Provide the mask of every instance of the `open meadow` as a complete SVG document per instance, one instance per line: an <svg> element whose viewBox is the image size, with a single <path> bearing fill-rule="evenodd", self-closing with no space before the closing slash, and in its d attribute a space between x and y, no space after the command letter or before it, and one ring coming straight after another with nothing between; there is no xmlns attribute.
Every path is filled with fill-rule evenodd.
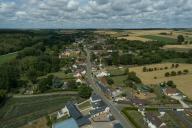
<svg viewBox="0 0 192 128"><path fill-rule="evenodd" d="M160 64L157 64L142 66L130 68L129 70L132 71L136 72L137 76L141 79L144 84L150 84L148 85L155 84L159 84L159 83L171 80L176 84L178 89L184 93L186 95L191 98L192 98L191 88L192 84L192 64L179 64L179 67L177 68L171 68L172 63L164 63ZM190 73L173 76L165 77L165 73L174 71L176 72L185 70L186 68L189 72ZM155 68L159 69L162 68L162 70L159 70L147 72L143 72L143 67L151 68ZM169 69L165 69L166 66Z"/></svg>

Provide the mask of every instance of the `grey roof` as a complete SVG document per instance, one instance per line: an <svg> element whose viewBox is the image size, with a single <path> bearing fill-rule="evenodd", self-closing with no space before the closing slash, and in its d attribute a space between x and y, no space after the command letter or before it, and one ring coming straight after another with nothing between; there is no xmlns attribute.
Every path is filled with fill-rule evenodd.
<svg viewBox="0 0 192 128"><path fill-rule="evenodd" d="M93 108L106 108L108 106L102 101L97 101L99 102L91 103L91 104Z"/></svg>
<svg viewBox="0 0 192 128"><path fill-rule="evenodd" d="M90 114L93 115L97 114L98 113L102 112L106 109L104 108L97 108L99 109L90 110Z"/></svg>
<svg viewBox="0 0 192 128"><path fill-rule="evenodd" d="M69 104L68 102L66 106L69 111L70 116L76 120L82 117L82 114L81 113L73 103L69 102Z"/></svg>
<svg viewBox="0 0 192 128"><path fill-rule="evenodd" d="M97 81L96 83L99 88L105 93L111 96L112 96L112 93L110 89L105 85L100 82Z"/></svg>
<svg viewBox="0 0 192 128"><path fill-rule="evenodd" d="M94 93L91 95L91 99L94 100L101 100L101 97L98 95Z"/></svg>

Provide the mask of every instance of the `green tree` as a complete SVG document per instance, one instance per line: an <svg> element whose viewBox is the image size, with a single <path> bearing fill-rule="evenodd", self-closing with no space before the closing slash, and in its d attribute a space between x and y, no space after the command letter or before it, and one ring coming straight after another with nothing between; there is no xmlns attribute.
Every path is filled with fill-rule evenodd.
<svg viewBox="0 0 192 128"><path fill-rule="evenodd" d="M188 69L184 69L183 71L185 74L189 73L189 70Z"/></svg>
<svg viewBox="0 0 192 128"><path fill-rule="evenodd" d="M6 95L6 90L0 90L0 103L5 99Z"/></svg>
<svg viewBox="0 0 192 128"><path fill-rule="evenodd" d="M85 85L81 85L78 90L79 96L83 98L89 98L90 97L92 93L92 89L89 87Z"/></svg>
<svg viewBox="0 0 192 128"><path fill-rule="evenodd" d="M165 77L169 77L170 75L169 71L168 73L167 71L165 74Z"/></svg>
<svg viewBox="0 0 192 128"><path fill-rule="evenodd" d="M174 71L172 71L171 74L171 76L176 76L178 74Z"/></svg>
<svg viewBox="0 0 192 128"><path fill-rule="evenodd" d="M110 77L106 77L107 83L110 85L114 84L114 82L112 78Z"/></svg>
<svg viewBox="0 0 192 128"><path fill-rule="evenodd" d="M143 72L146 72L147 70L147 68L145 67L143 67Z"/></svg>
<svg viewBox="0 0 192 128"><path fill-rule="evenodd" d="M135 72L130 72L128 75L127 80L133 81L133 82L137 83L141 83L141 79L138 77L137 77Z"/></svg>
<svg viewBox="0 0 192 128"><path fill-rule="evenodd" d="M178 43L181 43L185 41L185 39L183 35L178 35L177 40Z"/></svg>
<svg viewBox="0 0 192 128"><path fill-rule="evenodd" d="M27 78L33 83L36 83L38 75L36 70L32 68L28 70L26 74Z"/></svg>
<svg viewBox="0 0 192 128"><path fill-rule="evenodd" d="M168 81L167 84L169 87L175 88L176 86L173 81Z"/></svg>

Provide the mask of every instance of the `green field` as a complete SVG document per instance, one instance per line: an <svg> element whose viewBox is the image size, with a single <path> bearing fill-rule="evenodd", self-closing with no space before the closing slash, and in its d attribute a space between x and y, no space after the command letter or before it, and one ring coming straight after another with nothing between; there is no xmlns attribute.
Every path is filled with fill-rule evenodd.
<svg viewBox="0 0 192 128"><path fill-rule="evenodd" d="M111 76L115 76L124 75L125 69L124 68L122 69L109 69L108 72L109 72Z"/></svg>
<svg viewBox="0 0 192 128"><path fill-rule="evenodd" d="M115 87L116 86L120 86L124 85L124 81L127 79L127 75L122 75L124 76L118 76L110 77L113 79Z"/></svg>
<svg viewBox="0 0 192 128"><path fill-rule="evenodd" d="M11 61L12 60L16 58L17 53L12 53L14 54L1 55L0 58L0 65Z"/></svg>
<svg viewBox="0 0 192 128"><path fill-rule="evenodd" d="M144 35L146 36L141 36L148 39L150 39L155 40L161 42L162 43L169 44L173 44L177 42L177 40L173 38L165 37L158 36L152 35Z"/></svg>
<svg viewBox="0 0 192 128"><path fill-rule="evenodd" d="M60 71L59 72L51 73L50 73L45 76L42 76L38 78L40 79L46 77L49 75L53 75L59 78L67 80L65 79L74 79L73 74L72 73L66 74L64 72Z"/></svg>
<svg viewBox="0 0 192 128"><path fill-rule="evenodd" d="M30 123L29 122L53 112L65 106L65 103L71 99L72 101L77 100L76 97L70 96L59 95L55 95L53 96L44 96L25 98L10 98L5 104L5 105L0 108L0 128L17 128L28 123Z"/></svg>

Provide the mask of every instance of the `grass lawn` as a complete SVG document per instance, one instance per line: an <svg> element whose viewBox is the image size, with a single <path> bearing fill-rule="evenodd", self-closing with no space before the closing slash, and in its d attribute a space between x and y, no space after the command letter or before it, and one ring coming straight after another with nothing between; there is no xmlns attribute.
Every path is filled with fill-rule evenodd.
<svg viewBox="0 0 192 128"><path fill-rule="evenodd" d="M22 98L10 98L5 104L5 105L0 108L0 127L3 128L17 128L43 116L47 116L46 115L64 107L66 102L70 100L77 100L77 98L76 97L72 97L60 95L56 95L52 96L42 96L38 97Z"/></svg>
<svg viewBox="0 0 192 128"><path fill-rule="evenodd" d="M11 61L12 60L16 58L17 53L12 53L14 54L1 55L0 58L0 65Z"/></svg>
<svg viewBox="0 0 192 128"><path fill-rule="evenodd" d="M116 68L112 68L108 70L108 71L112 77L113 76L123 75L125 71L125 68L120 69Z"/></svg>
<svg viewBox="0 0 192 128"><path fill-rule="evenodd" d="M115 87L116 86L124 85L124 81L127 79L127 75L122 75L124 76L118 76L110 77L113 79Z"/></svg>
<svg viewBox="0 0 192 128"><path fill-rule="evenodd" d="M66 74L64 72L60 71L59 72L51 73L50 73L45 76L38 77L40 78L40 79L45 77L49 75L53 75L59 78L67 80L65 79L74 79L74 78L72 73Z"/></svg>
<svg viewBox="0 0 192 128"><path fill-rule="evenodd" d="M143 35L145 36L141 36L145 38L154 40L167 44L175 43L177 40L173 38L165 37L158 36L152 35Z"/></svg>

